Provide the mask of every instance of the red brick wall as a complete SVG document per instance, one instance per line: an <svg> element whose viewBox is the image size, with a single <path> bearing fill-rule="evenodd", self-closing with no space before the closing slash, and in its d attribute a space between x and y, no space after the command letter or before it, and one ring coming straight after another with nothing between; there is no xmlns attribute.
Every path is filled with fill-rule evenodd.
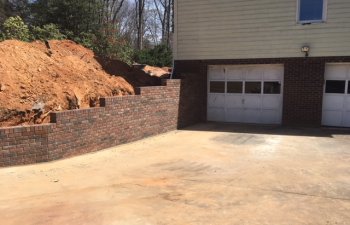
<svg viewBox="0 0 350 225"><path fill-rule="evenodd" d="M289 60L284 63L285 66L283 106L283 123L287 125L321 126L322 116L323 91L325 68L325 62L318 59L303 59L301 60Z"/></svg>
<svg viewBox="0 0 350 225"><path fill-rule="evenodd" d="M186 125L186 123L179 123L179 112L180 92L181 80L168 80L163 82L164 86L154 87L142 87L137 90L138 95L133 96L115 97L101 99L101 107L88 109L51 113L51 124L25 127L5 128L0 128L0 166L5 166L20 165L55 160L63 158L96 151L121 144L126 143L177 129L178 127Z"/></svg>
<svg viewBox="0 0 350 225"><path fill-rule="evenodd" d="M190 113L198 115L197 121L205 121L207 109L206 105L207 99L207 65L232 65L255 64L284 64L284 89L283 112L283 125L314 126L321 126L322 114L322 107L323 89L325 66L326 63L344 62L350 62L350 57L311 57L309 58L287 58L265 59L239 59L231 60L227 59L223 60L184 60L175 62L175 78L180 78L185 81L189 80L193 88L187 91L188 96L197 95L196 99L192 100Z"/></svg>
<svg viewBox="0 0 350 225"><path fill-rule="evenodd" d="M47 147L48 141L48 135L52 130L52 125L41 125L39 126L22 127L10 128L0 128L0 166L4 166L26 164L48 161Z"/></svg>

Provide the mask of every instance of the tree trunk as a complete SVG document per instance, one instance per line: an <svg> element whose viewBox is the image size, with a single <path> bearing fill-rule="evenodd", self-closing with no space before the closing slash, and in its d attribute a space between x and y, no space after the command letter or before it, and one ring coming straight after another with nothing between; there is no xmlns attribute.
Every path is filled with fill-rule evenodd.
<svg viewBox="0 0 350 225"><path fill-rule="evenodd" d="M135 0L136 2L136 6L137 24L137 46L138 50L142 50L143 48L143 43L144 25L144 14L145 0Z"/></svg>

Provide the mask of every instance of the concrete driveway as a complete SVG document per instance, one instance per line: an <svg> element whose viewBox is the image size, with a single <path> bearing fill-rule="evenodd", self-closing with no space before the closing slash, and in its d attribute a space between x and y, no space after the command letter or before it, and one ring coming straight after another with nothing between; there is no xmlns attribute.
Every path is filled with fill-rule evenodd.
<svg viewBox="0 0 350 225"><path fill-rule="evenodd" d="M350 225L350 132L341 130L288 129L284 128L245 126L209 123L195 126L183 131L178 131L92 154L55 162L29 166L0 169L0 224L53 225L83 224L114 225L186 225L191 224L232 225L260 225L265 224L288 225L312 224L319 225Z"/></svg>

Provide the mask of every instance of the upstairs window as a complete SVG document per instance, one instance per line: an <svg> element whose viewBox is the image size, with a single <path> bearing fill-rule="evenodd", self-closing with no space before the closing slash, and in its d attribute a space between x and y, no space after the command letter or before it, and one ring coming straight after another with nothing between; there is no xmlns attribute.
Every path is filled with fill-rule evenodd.
<svg viewBox="0 0 350 225"><path fill-rule="evenodd" d="M312 23L323 22L326 20L326 12L327 0L298 0L298 22L304 24Z"/></svg>

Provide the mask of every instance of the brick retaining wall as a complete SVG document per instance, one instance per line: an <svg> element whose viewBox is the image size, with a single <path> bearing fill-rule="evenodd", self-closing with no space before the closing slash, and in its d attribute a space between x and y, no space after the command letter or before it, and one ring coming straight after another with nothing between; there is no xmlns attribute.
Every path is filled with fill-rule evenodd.
<svg viewBox="0 0 350 225"><path fill-rule="evenodd" d="M186 105L186 103L180 103L181 89L181 80L164 80L163 86L155 87L142 87L137 90L137 95L131 96L101 98L101 108L94 108L51 113L51 123L42 125L23 127L0 128L0 167L51 161L85 153L92 152L141 139L173 130L191 123L191 121L179 119L179 115L185 116L185 113L179 113L184 107L188 116L195 114Z"/></svg>

